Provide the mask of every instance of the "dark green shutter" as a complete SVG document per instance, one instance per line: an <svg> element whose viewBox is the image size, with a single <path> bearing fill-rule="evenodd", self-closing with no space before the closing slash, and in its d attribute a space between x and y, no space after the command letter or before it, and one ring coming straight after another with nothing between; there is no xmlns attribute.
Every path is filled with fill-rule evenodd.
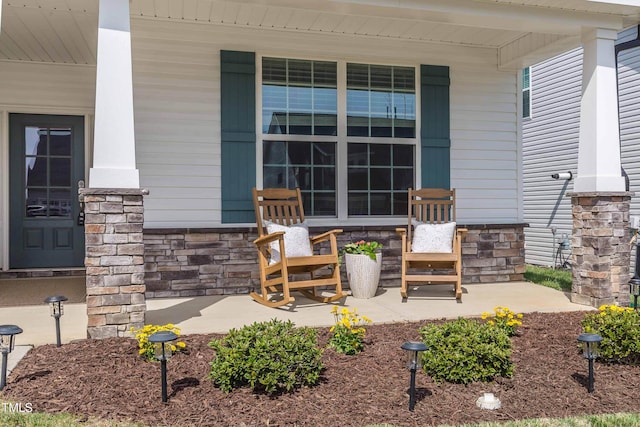
<svg viewBox="0 0 640 427"><path fill-rule="evenodd" d="M450 106L449 89L450 85L449 72L449 67L441 66L421 65L421 138L422 188L450 188Z"/></svg>
<svg viewBox="0 0 640 427"><path fill-rule="evenodd" d="M256 146L256 122L255 113L256 109L255 92L255 52L220 51L221 63L221 169L222 201L222 223L240 223L255 222L255 217L251 189L255 186L256 178Z"/></svg>

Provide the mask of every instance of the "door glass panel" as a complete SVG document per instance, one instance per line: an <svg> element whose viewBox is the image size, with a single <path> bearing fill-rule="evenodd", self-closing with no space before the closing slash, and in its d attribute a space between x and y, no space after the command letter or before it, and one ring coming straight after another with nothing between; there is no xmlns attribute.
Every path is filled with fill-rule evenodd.
<svg viewBox="0 0 640 427"><path fill-rule="evenodd" d="M59 128L57 129L51 129L50 134L50 149L51 155L58 156L71 156L71 148L72 136L70 128Z"/></svg>
<svg viewBox="0 0 640 427"><path fill-rule="evenodd" d="M26 187L35 186L47 186L47 176L48 172L47 165L47 157L28 157L25 159L26 173Z"/></svg>
<svg viewBox="0 0 640 427"><path fill-rule="evenodd" d="M71 189L52 189L49 193L49 217L71 217L72 206L71 202L72 200L71 193Z"/></svg>
<svg viewBox="0 0 640 427"><path fill-rule="evenodd" d="M72 132L70 127L51 128L34 126L25 126L25 179L24 186L26 192L25 203L25 216L30 218L39 217L71 218L72 160Z"/></svg>
<svg viewBox="0 0 640 427"><path fill-rule="evenodd" d="M43 129L39 127L29 126L25 126L25 155L29 156L42 155L48 155L47 148L47 129Z"/></svg>
<svg viewBox="0 0 640 427"><path fill-rule="evenodd" d="M28 188L26 191L26 217L46 217L48 213L47 200L47 188Z"/></svg>
<svg viewBox="0 0 640 427"><path fill-rule="evenodd" d="M60 186L71 187L71 158L50 158L51 171L50 182L51 186Z"/></svg>

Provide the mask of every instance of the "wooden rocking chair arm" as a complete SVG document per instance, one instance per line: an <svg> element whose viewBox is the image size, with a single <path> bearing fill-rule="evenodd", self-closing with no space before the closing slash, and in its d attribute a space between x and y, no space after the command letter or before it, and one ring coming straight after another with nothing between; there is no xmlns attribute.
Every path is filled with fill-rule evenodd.
<svg viewBox="0 0 640 427"><path fill-rule="evenodd" d="M277 232L262 236L258 238L253 241L254 244L259 247L262 246L267 245L272 242L283 239L285 233L281 231Z"/></svg>
<svg viewBox="0 0 640 427"><path fill-rule="evenodd" d="M466 228L457 228L456 230L457 234L461 237L465 237L464 236L468 231L468 229Z"/></svg>
<svg viewBox="0 0 640 427"><path fill-rule="evenodd" d="M401 235L406 235L407 233L407 229L405 228L396 228L395 232Z"/></svg>
<svg viewBox="0 0 640 427"><path fill-rule="evenodd" d="M312 244L315 244L324 241L328 240L332 235L338 234L343 232L343 230L341 229L335 229L331 230L310 238Z"/></svg>

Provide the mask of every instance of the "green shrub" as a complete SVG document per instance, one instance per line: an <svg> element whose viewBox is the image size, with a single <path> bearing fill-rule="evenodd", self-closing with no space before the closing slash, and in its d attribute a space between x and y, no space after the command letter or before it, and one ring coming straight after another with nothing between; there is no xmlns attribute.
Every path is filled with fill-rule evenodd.
<svg viewBox="0 0 640 427"><path fill-rule="evenodd" d="M223 339L213 339L209 344L217 353L211 364L210 379L225 392L247 385L258 391L274 392L284 390L290 391L303 385L312 385L317 383L323 366L321 359L322 351L317 345L317 330L308 327L296 328L291 321L284 322L276 319L266 322L257 322L239 329L232 329Z"/></svg>
<svg viewBox="0 0 640 427"><path fill-rule="evenodd" d="M465 384L478 381L489 381L499 376L508 377L513 376L513 366L510 359L511 353L511 341L504 329L495 325L483 324L475 319L460 319L439 325L429 325L421 328L420 333L428 349L423 355L423 370L437 382L445 381Z"/></svg>
<svg viewBox="0 0 640 427"><path fill-rule="evenodd" d="M640 361L640 316L637 311L631 308L625 308L612 305L604 305L599 308L599 313L588 313L583 320L582 323L585 332L594 333L601 335L603 339L600 344L600 357L603 361L636 364Z"/></svg>

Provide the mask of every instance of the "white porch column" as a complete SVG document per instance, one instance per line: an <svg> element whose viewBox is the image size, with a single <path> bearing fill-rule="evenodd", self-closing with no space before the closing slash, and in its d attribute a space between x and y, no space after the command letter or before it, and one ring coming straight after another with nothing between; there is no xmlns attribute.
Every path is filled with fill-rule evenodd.
<svg viewBox="0 0 640 427"><path fill-rule="evenodd" d="M582 37L584 54L579 142L578 169L574 187L574 192L625 192L625 182L621 172L620 147L614 43L618 34L613 30L592 28L584 31Z"/></svg>
<svg viewBox="0 0 640 427"><path fill-rule="evenodd" d="M93 166L90 170L88 188L139 188L139 173L136 168L132 76L132 67L129 0L99 0L99 17L96 86L94 143L93 156Z"/></svg>

